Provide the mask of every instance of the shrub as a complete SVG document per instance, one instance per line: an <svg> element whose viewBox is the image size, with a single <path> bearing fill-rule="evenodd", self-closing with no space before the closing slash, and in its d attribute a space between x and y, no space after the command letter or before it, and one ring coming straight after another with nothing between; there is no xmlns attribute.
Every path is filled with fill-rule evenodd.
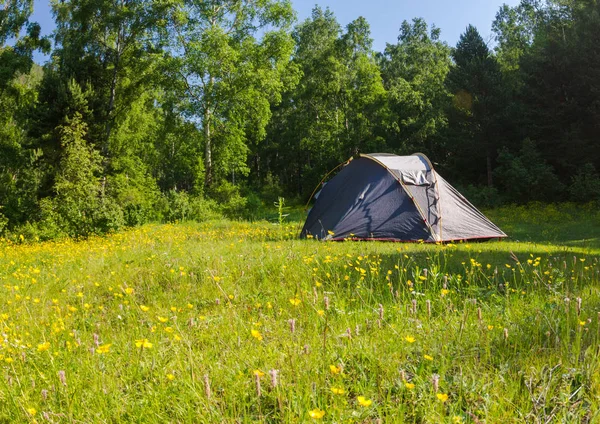
<svg viewBox="0 0 600 424"><path fill-rule="evenodd" d="M600 200L600 178L593 164L587 163L579 169L577 173L572 179L572 183L569 188L570 197L574 201L583 203L587 202Z"/></svg>

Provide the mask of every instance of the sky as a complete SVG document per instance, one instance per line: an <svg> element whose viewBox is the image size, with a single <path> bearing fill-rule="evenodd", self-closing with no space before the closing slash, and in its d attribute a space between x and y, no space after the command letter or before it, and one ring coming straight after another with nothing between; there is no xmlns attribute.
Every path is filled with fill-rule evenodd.
<svg viewBox="0 0 600 424"><path fill-rule="evenodd" d="M494 44L491 28L496 13L502 4L513 6L517 5L520 0L292 0L293 6L297 12L298 20L302 21L310 17L313 7L317 4L323 8L329 7L334 13L340 24L344 26L360 16L365 17L371 26L373 46L376 51L382 51L388 43L396 43L400 26L403 20L411 20L416 17L424 18L429 25L433 24L441 29L441 38L453 47L469 24L476 26L484 39L490 46ZM42 26L42 30L45 35L51 34L54 28L53 20L50 11L49 0L35 0L32 21L37 21ZM35 58L39 62L43 61L43 57L39 56Z"/></svg>

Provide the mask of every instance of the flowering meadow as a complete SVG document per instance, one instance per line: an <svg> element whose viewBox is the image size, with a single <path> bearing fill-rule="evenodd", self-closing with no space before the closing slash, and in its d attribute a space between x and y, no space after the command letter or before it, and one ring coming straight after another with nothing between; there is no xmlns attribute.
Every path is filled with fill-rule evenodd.
<svg viewBox="0 0 600 424"><path fill-rule="evenodd" d="M600 395L600 302L598 248L527 242L464 243L439 245L360 242L325 243L296 239L297 227L222 221L198 224L150 225L100 238L46 242L22 240L0 242L0 422L182 422L215 423L276 422L396 423L503 423L598 422Z"/></svg>

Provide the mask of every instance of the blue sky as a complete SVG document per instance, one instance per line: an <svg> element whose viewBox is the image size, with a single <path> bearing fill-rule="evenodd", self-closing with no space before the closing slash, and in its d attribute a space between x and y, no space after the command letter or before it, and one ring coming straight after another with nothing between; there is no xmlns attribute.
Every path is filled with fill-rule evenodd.
<svg viewBox="0 0 600 424"><path fill-rule="evenodd" d="M455 45L460 35L469 23L476 26L485 40L492 44L491 24L500 6L505 3L512 6L518 4L520 0L362 0L292 0L293 5L297 12L300 22L310 16L312 8L317 4L324 8L329 7L343 26L360 16L364 16L370 24L374 41L374 49L380 51L384 49L386 43L392 43L396 42L400 25L403 20L410 20L415 17L423 17L430 25L434 24L441 29L441 38L451 45ZM35 0L33 20L41 23L44 34L50 34L54 28L53 20L50 13L49 0Z"/></svg>

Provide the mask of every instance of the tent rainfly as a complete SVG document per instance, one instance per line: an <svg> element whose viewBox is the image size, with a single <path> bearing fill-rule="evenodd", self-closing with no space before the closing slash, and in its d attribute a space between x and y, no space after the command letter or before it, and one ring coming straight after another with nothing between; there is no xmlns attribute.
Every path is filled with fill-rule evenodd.
<svg viewBox="0 0 600 424"><path fill-rule="evenodd" d="M401 156L377 153L373 154L362 154L348 161L341 171L326 184L318 194L314 206L310 211L301 233L301 238L312 237L324 240L342 240L346 239L404 241L442 242L475 239L489 239L506 237L505 233L490 221L434 170L432 164L425 155L418 153L411 156Z"/></svg>

